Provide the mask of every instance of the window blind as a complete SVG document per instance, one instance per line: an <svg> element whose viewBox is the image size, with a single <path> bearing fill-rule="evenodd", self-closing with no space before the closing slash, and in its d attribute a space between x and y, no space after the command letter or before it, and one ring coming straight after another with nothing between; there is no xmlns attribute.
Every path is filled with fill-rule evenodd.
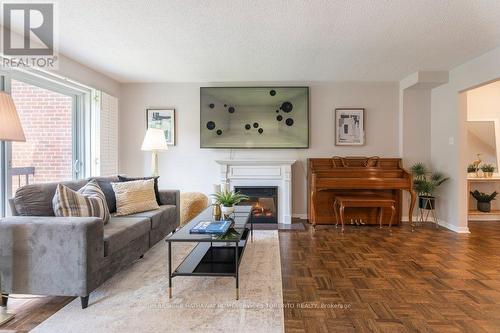
<svg viewBox="0 0 500 333"><path fill-rule="evenodd" d="M99 175L104 176L113 175L118 173L118 99L115 97L100 91L99 106L100 104L98 117L99 121L99 152L98 165Z"/></svg>

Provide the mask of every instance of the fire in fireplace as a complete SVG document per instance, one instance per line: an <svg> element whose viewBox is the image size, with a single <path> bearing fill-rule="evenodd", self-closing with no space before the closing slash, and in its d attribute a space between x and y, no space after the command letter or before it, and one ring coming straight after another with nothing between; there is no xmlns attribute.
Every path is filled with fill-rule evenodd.
<svg viewBox="0 0 500 333"><path fill-rule="evenodd" d="M278 187L256 187L238 186L233 189L248 196L249 200L241 203L238 205L248 205L252 206L252 215L253 223L278 223Z"/></svg>

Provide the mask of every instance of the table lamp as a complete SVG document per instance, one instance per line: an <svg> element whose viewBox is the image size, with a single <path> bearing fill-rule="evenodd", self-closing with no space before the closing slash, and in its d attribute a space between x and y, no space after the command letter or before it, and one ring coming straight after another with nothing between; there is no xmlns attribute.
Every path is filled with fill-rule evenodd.
<svg viewBox="0 0 500 333"><path fill-rule="evenodd" d="M2 145L4 145L3 141L20 141L25 142L26 140L14 102L11 96L4 92L0 92L0 141L2 141ZM14 314L9 313L6 311L6 307L1 307L0 312L0 326L4 323L14 318ZM0 261L9 260L12 258L0 257ZM2 285L1 280L2 276L2 272L0 272L0 293ZM4 304L4 300L2 298L2 304ZM4 298L3 293L0 297Z"/></svg>
<svg viewBox="0 0 500 333"><path fill-rule="evenodd" d="M143 141L141 149L143 151L152 151L152 176L158 176L158 158L157 153L159 152L168 150L168 146L166 140L164 132L162 129L152 128L148 128Z"/></svg>

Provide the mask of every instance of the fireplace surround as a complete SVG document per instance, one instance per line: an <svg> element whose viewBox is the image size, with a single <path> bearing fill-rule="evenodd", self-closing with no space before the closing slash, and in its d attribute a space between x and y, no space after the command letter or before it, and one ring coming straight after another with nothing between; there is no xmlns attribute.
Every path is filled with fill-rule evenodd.
<svg viewBox="0 0 500 333"><path fill-rule="evenodd" d="M220 165L220 183L225 184L232 190L243 187L276 187L277 191L277 223L291 224L292 215L292 166L296 160L267 160L253 159L254 160L237 159L233 160L219 160L215 161Z"/></svg>

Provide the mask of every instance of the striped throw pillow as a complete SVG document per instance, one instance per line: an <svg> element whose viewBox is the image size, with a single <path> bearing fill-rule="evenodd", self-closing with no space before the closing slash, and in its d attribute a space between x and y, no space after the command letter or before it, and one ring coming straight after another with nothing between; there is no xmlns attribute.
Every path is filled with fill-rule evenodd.
<svg viewBox="0 0 500 333"><path fill-rule="evenodd" d="M151 210L160 209L156 199L154 188L155 179L149 179L147 180L141 180L115 183L111 183L116 197L116 204L117 210L115 216L121 216Z"/></svg>
<svg viewBox="0 0 500 333"><path fill-rule="evenodd" d="M96 180L91 180L79 190L75 191L62 184L58 184L57 189L52 201L55 216L66 217L98 217L102 219L105 225L109 221L110 215L104 194L100 188Z"/></svg>

